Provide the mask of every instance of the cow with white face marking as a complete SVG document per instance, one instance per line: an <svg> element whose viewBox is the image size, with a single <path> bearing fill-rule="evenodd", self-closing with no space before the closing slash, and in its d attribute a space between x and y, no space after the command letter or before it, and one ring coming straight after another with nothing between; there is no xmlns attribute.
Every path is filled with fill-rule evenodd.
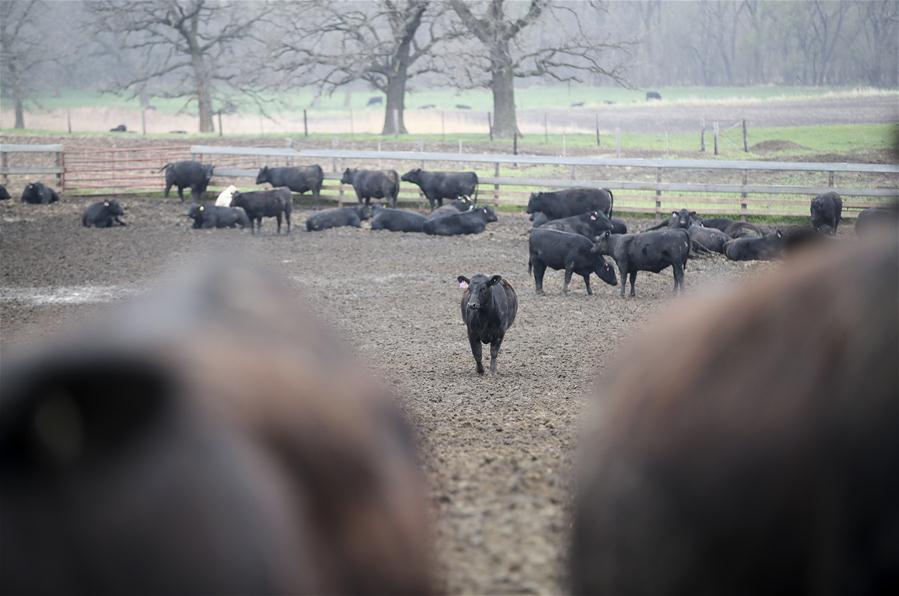
<svg viewBox="0 0 899 596"><path fill-rule="evenodd" d="M498 275L489 276L478 274L470 279L461 275L456 279L464 290L461 302L461 314L467 328L471 350L476 363L476 371L479 375L484 373L482 362L482 344L490 344L491 361L490 366L491 373L496 373L498 354L506 332L514 321L517 311L517 296L510 283Z"/></svg>

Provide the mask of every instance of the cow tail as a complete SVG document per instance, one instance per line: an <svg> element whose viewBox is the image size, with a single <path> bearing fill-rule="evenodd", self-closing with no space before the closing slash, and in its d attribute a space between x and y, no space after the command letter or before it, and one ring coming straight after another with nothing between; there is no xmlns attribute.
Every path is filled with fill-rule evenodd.
<svg viewBox="0 0 899 596"><path fill-rule="evenodd" d="M528 263L528 270L529 276L532 276L532 259L529 254Z"/></svg>
<svg viewBox="0 0 899 596"><path fill-rule="evenodd" d="M688 249L684 259L683 266L684 270L686 270L689 257L693 250L693 246L692 239L687 231L683 230L687 240Z"/></svg>
<svg viewBox="0 0 899 596"><path fill-rule="evenodd" d="M479 188L479 180L477 175L475 172L475 182L476 180L474 198L474 199L473 203L476 207L477 203Z"/></svg>
<svg viewBox="0 0 899 596"><path fill-rule="evenodd" d="M173 167L173 165L170 161L169 163L167 163L157 172L161 172L166 170L169 168Z"/></svg>
<svg viewBox="0 0 899 596"><path fill-rule="evenodd" d="M611 219L613 212L614 197L611 190L607 188L606 190L609 194L610 200L609 214L608 215Z"/></svg>

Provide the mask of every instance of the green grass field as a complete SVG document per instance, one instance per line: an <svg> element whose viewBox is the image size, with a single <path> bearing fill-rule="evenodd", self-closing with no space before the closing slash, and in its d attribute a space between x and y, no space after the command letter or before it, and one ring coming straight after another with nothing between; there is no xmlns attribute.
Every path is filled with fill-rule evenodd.
<svg viewBox="0 0 899 596"><path fill-rule="evenodd" d="M803 98L830 95L886 94L897 92L891 91L845 87L803 87L757 86L753 87L682 87L657 89L666 102L765 100L775 98ZM519 109L558 109L577 102L584 102L585 107L598 106L609 101L619 104L645 103L645 90L636 90L617 87L594 87L578 85L540 85L524 86L520 84L516 89L516 103ZM486 111L493 109L489 89L458 90L452 89L430 89L408 92L406 104L408 109L416 109L426 105L434 105L436 109L452 110L458 104L469 105L473 110ZM139 101L110 93L83 91L68 91L58 96L37 97L36 102L44 110L84 107L139 108ZM340 112L348 110L382 110L382 106L366 107L369 97L383 94L368 90L351 91L348 104L345 90L339 90L330 96L323 96L317 110ZM301 110L310 106L315 94L314 88L287 93L263 94L266 111ZM160 111L173 113L185 107L185 99L152 98L151 102ZM257 106L248 97L235 93L225 94L242 111L257 111ZM195 104L187 108L196 110Z"/></svg>

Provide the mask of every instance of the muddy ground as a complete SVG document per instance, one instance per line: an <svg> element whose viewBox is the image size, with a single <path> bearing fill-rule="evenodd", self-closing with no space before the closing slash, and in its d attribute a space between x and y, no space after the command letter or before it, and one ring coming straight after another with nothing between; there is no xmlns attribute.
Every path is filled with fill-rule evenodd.
<svg viewBox="0 0 899 596"><path fill-rule="evenodd" d="M30 206L11 201L0 204L0 335L3 351L108 308L107 303L145 290L168 264L186 263L193 254L225 244L253 255L287 275L314 311L334 324L367 365L391 386L418 432L435 518L440 589L453 593L555 593L563 590L569 474L576 430L595 378L608 366L620 343L645 325L653 314L678 308L671 295L672 274L639 274L636 299L622 300L611 286L596 285L596 295L587 297L581 280L574 280L572 294L561 296L562 273L547 273L547 296L537 297L527 271L527 218L522 214L500 214L500 220L480 236L447 238L354 229L307 233L301 224L307 211L295 213L295 231L288 236L274 236L274 221L267 220L259 237L238 230L192 231L177 201L131 198L124 201L131 226L106 230L84 229L78 219L87 199L67 199L53 206ZM504 275L517 290L520 304L517 320L507 335L496 376L477 377L459 312L460 291L455 277L480 272ZM780 265L729 263L717 257L692 261L686 274L687 298Z"/></svg>

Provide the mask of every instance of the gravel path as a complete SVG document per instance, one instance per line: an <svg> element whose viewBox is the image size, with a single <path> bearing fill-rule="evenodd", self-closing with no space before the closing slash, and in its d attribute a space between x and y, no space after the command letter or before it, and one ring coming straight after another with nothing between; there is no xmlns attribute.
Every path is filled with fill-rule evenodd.
<svg viewBox="0 0 899 596"><path fill-rule="evenodd" d="M315 312L335 324L369 367L392 385L419 433L435 519L441 588L452 593L553 593L562 590L570 461L577 424L596 372L601 374L621 341L631 336L653 312L674 310L671 274L639 274L636 299L620 300L615 289L596 281L597 296L586 296L582 280L574 279L571 295L561 296L562 272L547 273L545 297L537 297L527 273L527 218L523 215L500 214L500 220L480 236L447 238L352 229L307 233L301 225L304 213L296 212L294 234L276 237L272 220L267 220L261 237L235 230L193 231L178 202L124 198L129 227L101 230L81 228L78 215L89 200L65 199L61 204L43 207L7 202L0 205L0 339L4 350L102 310L105 304L142 291L171 263L182 263L195 253L227 246L254 255L290 277ZM497 376L477 377L460 317L457 277L478 272L504 275L519 292L519 314L504 343ZM702 259L689 263L686 281L688 295L711 291L715 286L777 265L729 263L721 259Z"/></svg>

